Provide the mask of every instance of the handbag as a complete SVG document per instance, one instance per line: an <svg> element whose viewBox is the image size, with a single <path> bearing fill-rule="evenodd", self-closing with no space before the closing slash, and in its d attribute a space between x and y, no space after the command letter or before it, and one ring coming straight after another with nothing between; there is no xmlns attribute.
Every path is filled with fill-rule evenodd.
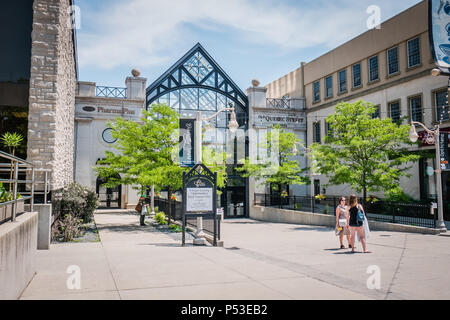
<svg viewBox="0 0 450 320"><path fill-rule="evenodd" d="M365 219L365 217L364 213L358 205L357 221L360 223L363 223Z"/></svg>
<svg viewBox="0 0 450 320"><path fill-rule="evenodd" d="M142 205L139 203L138 203L135 208L136 211L140 213L141 213L142 209Z"/></svg>

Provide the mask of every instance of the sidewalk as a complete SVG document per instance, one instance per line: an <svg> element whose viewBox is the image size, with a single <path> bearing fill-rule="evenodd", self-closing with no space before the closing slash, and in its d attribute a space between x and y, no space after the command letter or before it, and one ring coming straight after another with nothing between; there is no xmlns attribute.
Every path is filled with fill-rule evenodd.
<svg viewBox="0 0 450 320"><path fill-rule="evenodd" d="M399 233L373 232L370 242L371 254L347 254L348 250L336 250L337 240L330 229L293 225L262 223L250 220L227 221L223 224L222 233L226 248L183 246L174 235L163 233L150 226L138 227L138 216L124 213L103 213L94 215L102 243L73 243L52 245L50 251L39 251L37 258L38 271L34 279L22 295L22 299L190 299L199 300L216 299L220 300L263 299L417 299L450 298L448 267L450 263L450 237L411 235ZM368 275L365 270L371 264L380 265L382 290L368 290L366 284ZM66 282L69 276L66 272L69 265L78 265L81 270L81 290L67 290Z"/></svg>

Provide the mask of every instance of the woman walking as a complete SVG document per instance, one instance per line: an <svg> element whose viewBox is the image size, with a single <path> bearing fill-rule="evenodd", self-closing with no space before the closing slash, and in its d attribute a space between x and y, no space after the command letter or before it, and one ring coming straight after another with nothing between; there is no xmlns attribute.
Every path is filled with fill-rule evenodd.
<svg viewBox="0 0 450 320"><path fill-rule="evenodd" d="M348 211L346 205L346 201L345 197L341 197L339 201L339 205L336 209L336 233L339 237L340 243L340 248L343 249L345 248L343 242L344 234L347 238L347 242L350 249L351 247L350 232L348 226Z"/></svg>
<svg viewBox="0 0 450 320"><path fill-rule="evenodd" d="M355 245L356 232L359 235L363 248L364 253L370 253L366 247L366 240L364 232L364 226L365 214L364 210L362 206L358 204L357 196L351 195L349 201L349 206L350 206L348 218L349 218L349 225L351 236L351 244L352 252L355 252Z"/></svg>

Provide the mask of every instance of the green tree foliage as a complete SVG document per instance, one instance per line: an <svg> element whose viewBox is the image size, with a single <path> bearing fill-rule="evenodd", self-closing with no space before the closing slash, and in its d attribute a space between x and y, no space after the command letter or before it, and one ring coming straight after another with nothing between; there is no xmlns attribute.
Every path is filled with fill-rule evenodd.
<svg viewBox="0 0 450 320"><path fill-rule="evenodd" d="M398 184L400 176L408 176L406 172L408 163L419 160L420 156L407 151L407 146L412 144L408 138L409 126L394 124L390 118L382 119L372 117L376 109L373 104L361 100L354 103L341 103L336 106L336 112L327 117L326 122L331 126L323 144L314 144L310 147L314 170L329 177L329 184L335 185L348 184L358 192L363 192L363 198L367 199L367 192L383 191L387 193L398 193L401 189Z"/></svg>
<svg viewBox="0 0 450 320"><path fill-rule="evenodd" d="M309 178L303 174L309 169L299 167L298 161L291 159L294 156L302 154L298 152L294 154L294 145L299 145L301 140L297 138L295 134L286 132L278 126L274 126L267 134L265 138L265 142L259 145L260 150L266 151L267 150L272 153L276 151L278 163L275 163L269 159L258 159L257 163L254 163L248 158L239 162L244 165L235 169L244 177L253 177L258 183L268 185L275 191L281 192L282 185L299 185L311 183Z"/></svg>
<svg viewBox="0 0 450 320"><path fill-rule="evenodd" d="M24 139L22 135L15 132L13 133L5 132L0 139L2 141L3 145L9 149L9 153L14 156L16 148L19 147L23 140ZM12 180L14 173L14 165L12 160L11 159L10 180ZM13 183L9 183L9 192L11 192Z"/></svg>

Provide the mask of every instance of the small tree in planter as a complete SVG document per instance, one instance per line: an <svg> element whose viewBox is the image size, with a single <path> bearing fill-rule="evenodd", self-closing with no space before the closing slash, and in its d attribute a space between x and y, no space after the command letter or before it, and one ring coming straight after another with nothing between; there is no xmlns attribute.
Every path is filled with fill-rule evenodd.
<svg viewBox="0 0 450 320"><path fill-rule="evenodd" d="M6 132L0 139L1 139L5 147L9 148L9 153L14 156L15 154L15 149L20 145L23 140L23 136L21 134L17 133L12 133ZM14 164L12 159L11 161L10 180L12 180L14 171ZM9 183L9 192L11 192L12 188L12 183Z"/></svg>

